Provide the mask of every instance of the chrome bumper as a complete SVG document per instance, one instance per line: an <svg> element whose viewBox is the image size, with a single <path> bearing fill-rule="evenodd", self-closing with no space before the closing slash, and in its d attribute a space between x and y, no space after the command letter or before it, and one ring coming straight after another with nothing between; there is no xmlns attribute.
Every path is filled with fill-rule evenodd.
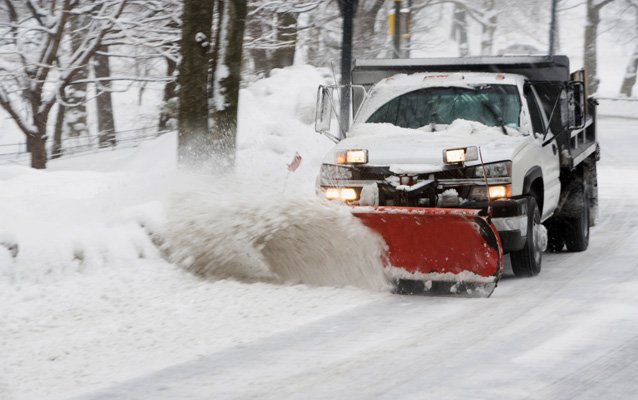
<svg viewBox="0 0 638 400"><path fill-rule="evenodd" d="M507 231L518 231L523 236L527 235L528 215L521 215L519 216L506 217L498 218L492 218L492 222L496 228L498 232Z"/></svg>

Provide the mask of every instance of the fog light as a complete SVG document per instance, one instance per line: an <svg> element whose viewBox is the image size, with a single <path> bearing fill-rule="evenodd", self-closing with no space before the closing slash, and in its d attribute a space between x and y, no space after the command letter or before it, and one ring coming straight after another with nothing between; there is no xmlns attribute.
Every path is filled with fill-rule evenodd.
<svg viewBox="0 0 638 400"><path fill-rule="evenodd" d="M329 200L335 200L340 198L340 190L337 188L327 188L325 194L326 198Z"/></svg>
<svg viewBox="0 0 638 400"><path fill-rule="evenodd" d="M352 188L342 188L340 194L340 199L343 201L352 201L357 199L357 195L356 191Z"/></svg>
<svg viewBox="0 0 638 400"><path fill-rule="evenodd" d="M489 195L490 199L495 200L495 199L506 198L511 196L511 186L509 185L500 185L496 186L489 186Z"/></svg>

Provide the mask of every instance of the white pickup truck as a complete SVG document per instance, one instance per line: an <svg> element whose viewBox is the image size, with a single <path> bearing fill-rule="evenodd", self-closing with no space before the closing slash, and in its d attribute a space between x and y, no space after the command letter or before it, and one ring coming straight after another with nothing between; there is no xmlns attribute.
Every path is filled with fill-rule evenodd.
<svg viewBox="0 0 638 400"><path fill-rule="evenodd" d="M569 251L584 251L588 246L590 226L594 224L597 211L596 163L599 157L599 148L596 140L595 99L587 99L582 70L570 75L568 58L564 56L537 56L533 57L492 57L449 59L359 60L353 66L353 84L347 87L321 86L318 93L316 129L333 139L337 144L325 157L317 183L317 192L331 200L341 201L353 206L392 206L477 209L489 210L491 222L498 232L503 252L510 254L512 269L517 276L533 276L540 273L543 250L560 251L566 246ZM331 111L338 109L335 93L343 89L351 91L354 119L340 122L338 131L330 130Z"/></svg>

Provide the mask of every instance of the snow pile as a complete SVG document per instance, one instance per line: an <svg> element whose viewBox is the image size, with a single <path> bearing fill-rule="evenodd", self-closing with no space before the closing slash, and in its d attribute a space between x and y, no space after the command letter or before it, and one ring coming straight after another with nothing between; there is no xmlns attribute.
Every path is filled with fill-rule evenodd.
<svg viewBox="0 0 638 400"><path fill-rule="evenodd" d="M37 171L22 167L14 167L8 178L0 175L0 185L4 188L0 194L0 222L0 281L19 282L47 281L66 274L100 268L116 268L142 258L159 258L159 253L149 238L149 231L161 225L164 211L158 201L129 195L128 185L136 186L136 181L144 179L121 173L102 173L83 171Z"/></svg>
<svg viewBox="0 0 638 400"><path fill-rule="evenodd" d="M323 286L337 286L350 285L367 289L380 290L388 287L383 273L382 256L384 245L380 237L366 229L347 209L323 203L314 198L287 198L275 193L262 193L256 201L253 192L211 193L196 193L181 194L175 198L169 212L168 223L158 240L170 260L201 276L220 278L233 278L247 282L262 281L277 283L301 283Z"/></svg>
<svg viewBox="0 0 638 400"><path fill-rule="evenodd" d="M302 190L309 194L314 187L314 180L318 172L322 157L334 144L327 138L314 132L314 112L316 100L317 87L327 81L319 69L302 65L273 70L270 77L256 82L240 92L237 163L237 172L242 177L258 177L263 180L282 182L285 178L289 181L288 190ZM297 152L302 156L303 160L298 170L287 178L288 172L287 167Z"/></svg>

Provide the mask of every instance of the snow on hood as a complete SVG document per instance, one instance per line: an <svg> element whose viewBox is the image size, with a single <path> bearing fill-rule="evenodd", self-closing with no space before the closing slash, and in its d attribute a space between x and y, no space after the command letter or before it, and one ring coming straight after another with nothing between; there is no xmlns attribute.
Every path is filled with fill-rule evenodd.
<svg viewBox="0 0 638 400"><path fill-rule="evenodd" d="M528 138L515 129L507 128L508 135L504 134L500 127L489 127L477 122L458 119L448 126L438 125L442 130L429 131L429 127L414 129L401 128L387 123L368 123L355 125L346 139L342 140L326 157L325 163L335 163L335 151L350 149L367 149L369 160L367 164L377 166L389 166L394 173L418 173L435 172L441 169L443 165L442 154L445 149L472 146L479 146L485 163L510 160L528 143ZM467 165L476 165L478 162L467 162Z"/></svg>

